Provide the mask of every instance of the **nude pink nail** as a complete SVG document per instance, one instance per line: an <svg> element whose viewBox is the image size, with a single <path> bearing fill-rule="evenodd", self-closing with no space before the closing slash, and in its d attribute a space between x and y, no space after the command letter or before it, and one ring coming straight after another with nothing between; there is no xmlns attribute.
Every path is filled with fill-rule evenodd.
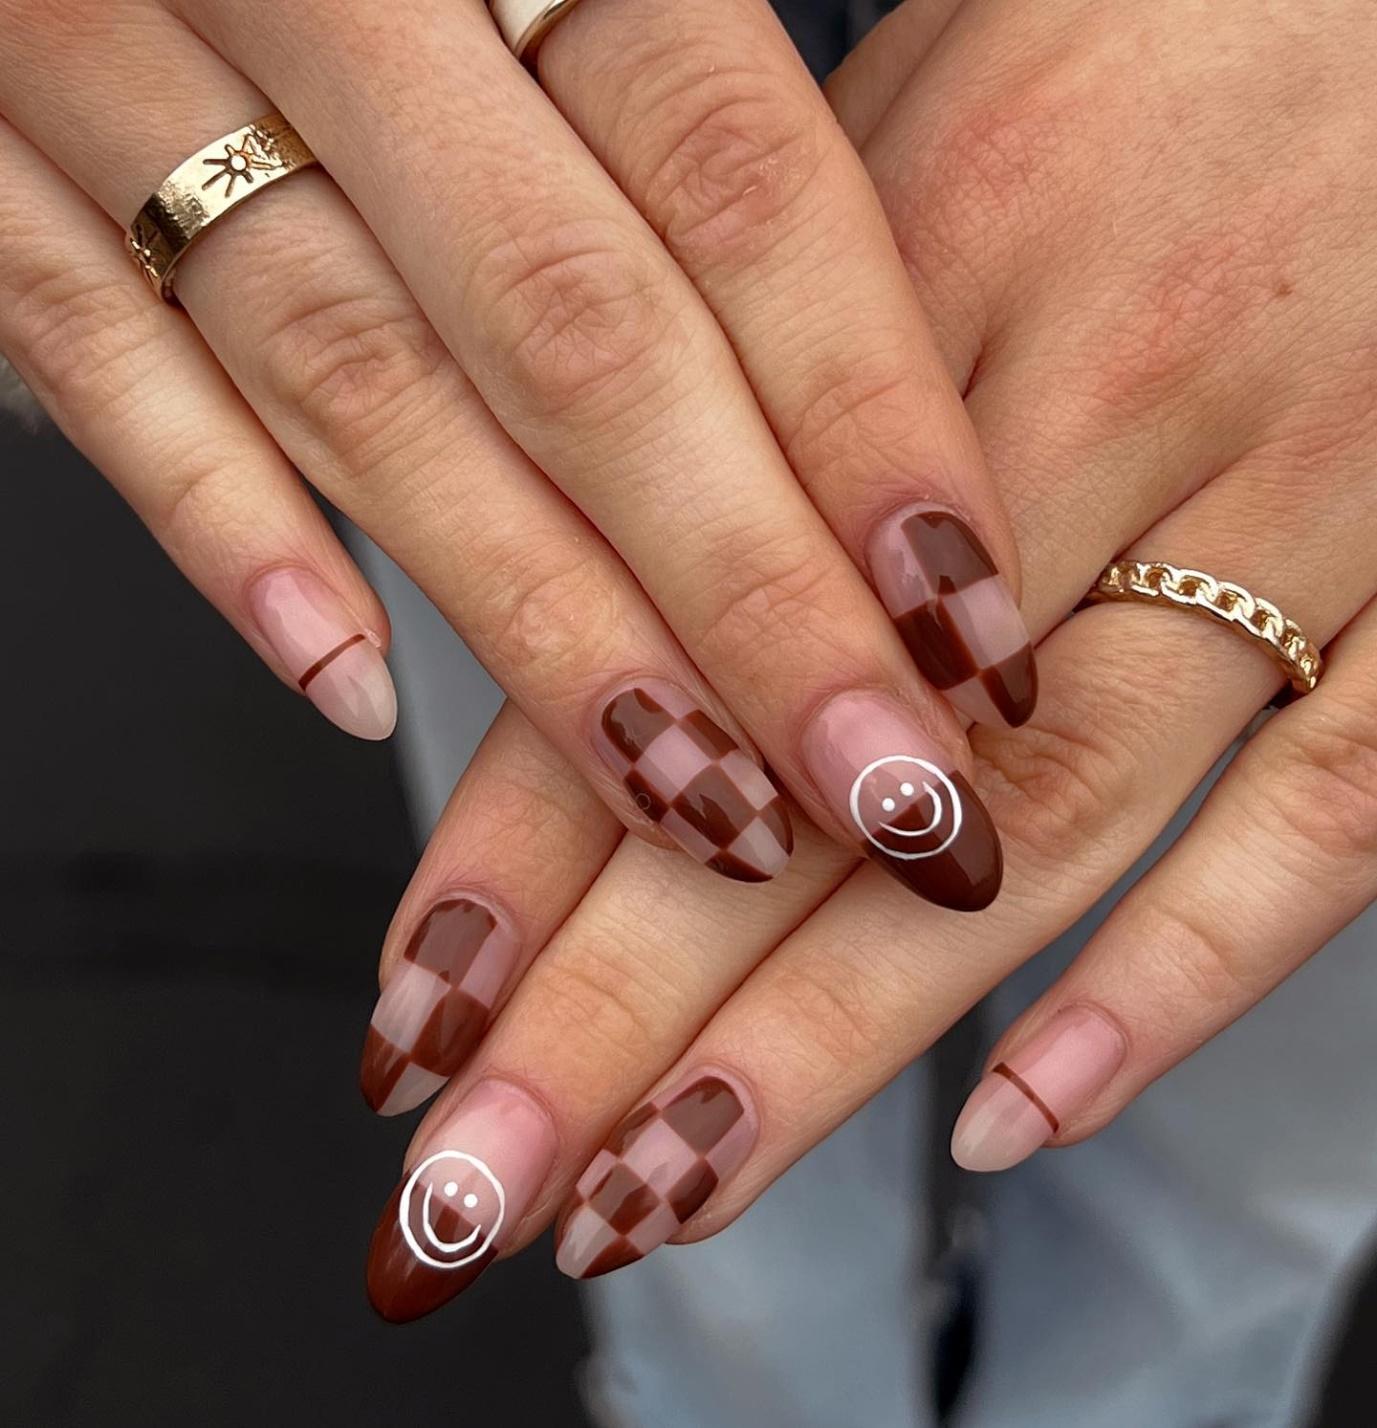
<svg viewBox="0 0 1377 1428"><path fill-rule="evenodd" d="M951 1152L956 1163L969 1171L990 1172L1010 1168L1027 1158L1060 1131L1062 1123L1082 1109L1108 1084L1123 1062L1127 1048L1119 1028L1091 1007L1071 1007L1059 1013L1028 1042L989 1071L968 1099L953 1129Z"/></svg>
<svg viewBox="0 0 1377 1428"><path fill-rule="evenodd" d="M374 635L363 627L334 592L314 574L299 568L278 568L261 577L248 591L249 605L263 635L302 690L324 716L346 732L368 740L386 739L395 728L397 705L394 685Z"/></svg>

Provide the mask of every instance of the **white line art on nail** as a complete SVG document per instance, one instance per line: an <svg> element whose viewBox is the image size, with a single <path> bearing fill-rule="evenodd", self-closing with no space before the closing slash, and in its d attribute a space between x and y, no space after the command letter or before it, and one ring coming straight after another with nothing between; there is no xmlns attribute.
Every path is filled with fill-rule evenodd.
<svg viewBox="0 0 1377 1428"><path fill-rule="evenodd" d="M401 1232L410 1249L422 1263L440 1270L454 1269L473 1262L490 1248L505 1217L505 1193L500 1181L483 1161L463 1151L441 1150L419 1164L408 1179L400 1199L398 1215ZM439 1193L474 1222L470 1233L455 1241L444 1240L437 1232L431 1219L436 1188L433 1177L426 1183L417 1214L420 1232L429 1248L423 1248L411 1220L416 1190L424 1173L442 1161L454 1161L459 1178L448 1178L439 1188ZM489 1188L493 1204L485 1206ZM477 1171L477 1183L468 1171Z"/></svg>
<svg viewBox="0 0 1377 1428"><path fill-rule="evenodd" d="M957 838L963 822L963 802L950 777L931 762L912 756L897 754L877 759L863 769L851 786L849 805L854 822L869 843L889 857L910 862L933 857L945 852ZM902 820L919 808L924 799L931 805L931 817L913 828L888 821L896 814ZM914 769L921 771L921 778L911 773Z"/></svg>

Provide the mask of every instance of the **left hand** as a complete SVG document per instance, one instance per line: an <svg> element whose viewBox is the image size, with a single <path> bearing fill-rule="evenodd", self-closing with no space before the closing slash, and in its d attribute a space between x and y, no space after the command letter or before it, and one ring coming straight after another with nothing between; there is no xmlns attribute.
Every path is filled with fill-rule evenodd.
<svg viewBox="0 0 1377 1428"><path fill-rule="evenodd" d="M626 843L536 961L473 1058L419 1127L405 1177L375 1236L370 1286L384 1314L413 1318L459 1291L493 1258L531 1240L578 1182L561 1228L560 1264L581 1276L717 1231L995 984L1076 920L1126 872L1281 681L1255 643L1172 612L1130 605L1071 612L1103 564L1121 552L1214 571L1275 599L1329 652L1324 681L1251 739L1173 850L1123 899L1071 969L1004 1038L955 1133L959 1161L989 1171L1094 1133L1148 1084L1254 1003L1377 896L1377 402L1377 259L1365 238L1377 221L1369 92L1377 73L1366 0L1274 8L1265 22L1242 0L1202 8L1182 0L1133 11L1092 0L969 0L883 106L852 123L1014 516L1044 681L1039 713L1023 731L977 733L978 785L1007 841L1004 894L975 919L914 905L867 867L850 875L838 852L806 829L793 868L765 890L722 887ZM462 883L467 819L506 800L480 768L425 856L419 890ZM850 86L873 99L865 63L905 37L925 51L924 9L910 5L845 70L834 95L845 112ZM385 962L392 976L420 898L408 900ZM567 874L562 898L596 873L603 844Z"/></svg>

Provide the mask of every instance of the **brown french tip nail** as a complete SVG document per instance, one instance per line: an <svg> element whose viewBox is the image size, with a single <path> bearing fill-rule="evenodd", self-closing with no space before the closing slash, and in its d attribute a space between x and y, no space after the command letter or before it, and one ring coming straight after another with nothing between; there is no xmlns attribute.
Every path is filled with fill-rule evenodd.
<svg viewBox="0 0 1377 1428"><path fill-rule="evenodd" d="M481 900L466 894L455 894L438 902L423 918L392 971L372 1014L360 1067L360 1086L365 1099L374 1111L385 1116L399 1115L423 1103L462 1067L480 1039L517 962L518 942L505 917Z"/></svg>
<svg viewBox="0 0 1377 1428"><path fill-rule="evenodd" d="M768 777L684 690L663 681L647 680L613 694L601 710L595 740L601 758L623 781L636 806L696 860L729 879L752 883L770 880L784 868L793 850L792 826L783 800Z"/></svg>
<svg viewBox="0 0 1377 1428"><path fill-rule="evenodd" d="M875 529L867 548L868 561L878 592L923 676L974 722L1018 727L1031 717L1037 700L1037 669L1030 638L1013 594L981 541L964 521L944 507L922 502L892 514Z"/></svg>
<svg viewBox="0 0 1377 1428"><path fill-rule="evenodd" d="M533 1201L553 1163L557 1144L556 1132L546 1112L532 1097L508 1082L491 1078L474 1086L445 1121L427 1139L419 1157L392 1194L373 1233L367 1267L367 1292L375 1311L388 1322L404 1323L432 1312L470 1286L497 1257Z"/></svg>
<svg viewBox="0 0 1377 1428"><path fill-rule="evenodd" d="M918 895L946 909L973 912L986 908L999 893L1003 870L1002 846L987 809L938 743L888 697L866 690L837 695L815 714L803 737L804 760L817 786L839 820L854 829L871 859Z"/></svg>
<svg viewBox="0 0 1377 1428"><path fill-rule="evenodd" d="M577 1280L597 1277L637 1261L665 1242L702 1207L721 1181L742 1165L758 1136L758 1120L745 1089L716 1071L701 1071L685 1077L636 1109L622 1122L579 1179L556 1227L556 1262L561 1271Z"/></svg>

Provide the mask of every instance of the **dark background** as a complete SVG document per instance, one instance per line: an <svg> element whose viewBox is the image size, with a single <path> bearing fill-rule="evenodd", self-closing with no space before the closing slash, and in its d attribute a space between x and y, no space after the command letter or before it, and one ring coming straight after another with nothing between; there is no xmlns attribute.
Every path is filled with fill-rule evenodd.
<svg viewBox="0 0 1377 1428"><path fill-rule="evenodd" d="M0 1423L54 1425L325 1423L369 1425L457 1416L492 1425L582 1425L573 1385L585 1343L574 1290L538 1246L435 1317L398 1330L375 1320L363 1299L362 1264L373 1221L390 1190L411 1125L374 1119L355 1090L356 1055L376 990L376 950L416 855L388 749L347 739L279 685L177 574L124 506L58 435L0 423L0 583L6 674L0 717L0 993L4 1119ZM1337 1368L1323 1428L1372 1423L1370 1342L1377 1301L1372 1291ZM822 71L883 4L799 2L795 34Z"/></svg>

